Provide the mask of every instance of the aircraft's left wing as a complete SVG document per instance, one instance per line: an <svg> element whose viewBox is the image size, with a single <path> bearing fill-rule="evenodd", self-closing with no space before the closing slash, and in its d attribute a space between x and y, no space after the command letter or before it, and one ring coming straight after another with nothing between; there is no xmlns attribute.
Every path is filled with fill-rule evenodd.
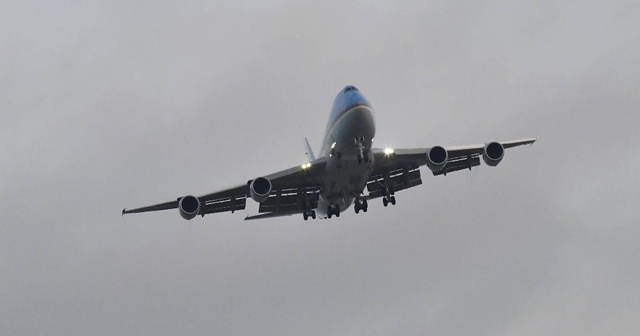
<svg viewBox="0 0 640 336"><path fill-rule="evenodd" d="M429 167L434 176L445 175L452 172L473 168L480 165L480 157L482 156L486 164L493 166L497 165L503 159L505 149L523 145L533 144L538 138L524 139L473 145L446 147L437 146L428 148L386 149L373 149L373 154L375 158L375 167L369 178L367 186L369 193L368 199L381 197L391 193L416 186L422 184L419 167L425 165Z"/></svg>
<svg viewBox="0 0 640 336"><path fill-rule="evenodd" d="M305 210L315 209L317 205L317 196L320 186L320 179L326 163L324 157L308 163L264 176L271 183L271 190L267 193L266 200L260 203L259 213L285 213L290 214L301 213ZM184 196L172 201L131 209L122 209L122 215L126 214L175 209L179 208L182 198L186 211L191 206L192 212L182 217L189 219L199 215L222 212L233 212L246 209L246 199L251 197L250 186L254 180L250 180L246 183L197 197L193 196Z"/></svg>

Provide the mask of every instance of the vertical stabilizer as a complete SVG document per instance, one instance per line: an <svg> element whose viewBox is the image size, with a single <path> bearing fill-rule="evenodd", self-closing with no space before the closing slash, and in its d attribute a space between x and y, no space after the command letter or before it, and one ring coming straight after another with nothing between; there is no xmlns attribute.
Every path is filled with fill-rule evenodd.
<svg viewBox="0 0 640 336"><path fill-rule="evenodd" d="M314 161L316 158L313 152L309 143L308 139L305 136L305 147L306 151L305 154L306 154L309 161Z"/></svg>

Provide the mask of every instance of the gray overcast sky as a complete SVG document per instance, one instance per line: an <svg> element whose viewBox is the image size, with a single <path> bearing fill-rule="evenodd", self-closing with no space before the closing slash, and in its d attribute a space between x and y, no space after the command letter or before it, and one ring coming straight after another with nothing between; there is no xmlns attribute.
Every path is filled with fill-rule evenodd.
<svg viewBox="0 0 640 336"><path fill-rule="evenodd" d="M640 4L636 1L338 1L36 1L3 1L0 13L0 140L4 144L0 169L0 333L4 335L516 335L637 335L640 331L640 180L639 173ZM357 85L376 106L377 145L406 146L456 145L533 136L542 138L535 146L510 150L502 164L436 178L423 169L425 185L397 194L398 205L386 209L376 201L365 215L348 212L338 220L305 222L299 217L244 223L243 217L258 210L253 202L244 213L214 215L186 222L175 211L120 217L120 209L211 191L304 162L303 137L318 145L334 95L346 84Z"/></svg>

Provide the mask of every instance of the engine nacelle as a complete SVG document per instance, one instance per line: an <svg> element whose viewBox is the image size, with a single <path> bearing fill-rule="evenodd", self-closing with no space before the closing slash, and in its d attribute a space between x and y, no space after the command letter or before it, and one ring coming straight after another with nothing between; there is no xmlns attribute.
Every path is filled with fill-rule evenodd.
<svg viewBox="0 0 640 336"><path fill-rule="evenodd" d="M483 152L483 161L489 166L496 166L500 163L504 156L504 148L501 143L495 142L490 142L485 145Z"/></svg>
<svg viewBox="0 0 640 336"><path fill-rule="evenodd" d="M272 189L272 184L268 178L262 177L258 177L251 182L250 187L250 195L253 200L259 203L266 201L268 199Z"/></svg>
<svg viewBox="0 0 640 336"><path fill-rule="evenodd" d="M427 163L426 163L428 167L432 172L436 172L442 170L445 166L448 160L448 152L443 147L439 146L434 146L427 151L426 155Z"/></svg>
<svg viewBox="0 0 640 336"><path fill-rule="evenodd" d="M189 220L193 218L200 213L201 204L197 197L190 195L183 197L179 200L179 212L182 218Z"/></svg>

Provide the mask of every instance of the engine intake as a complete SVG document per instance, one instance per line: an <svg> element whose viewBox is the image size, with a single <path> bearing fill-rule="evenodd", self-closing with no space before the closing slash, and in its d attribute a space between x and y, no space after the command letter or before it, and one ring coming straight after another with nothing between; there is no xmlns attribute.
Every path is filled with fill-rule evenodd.
<svg viewBox="0 0 640 336"><path fill-rule="evenodd" d="M182 218L189 220L193 219L200 212L201 204L197 197L190 195L183 197L179 200L179 212Z"/></svg>
<svg viewBox="0 0 640 336"><path fill-rule="evenodd" d="M258 177L251 182L250 187L250 195L253 200L259 203L266 201L268 199L272 189L272 183L268 178L264 177Z"/></svg>
<svg viewBox="0 0 640 336"><path fill-rule="evenodd" d="M495 142L490 142L485 145L483 153L483 161L489 166L496 166L500 163L504 156L504 148L501 143Z"/></svg>
<svg viewBox="0 0 640 336"><path fill-rule="evenodd" d="M448 160L448 152L443 147L439 146L434 146L428 150L426 155L427 157L427 165L432 172L436 172L442 170L445 166Z"/></svg>

